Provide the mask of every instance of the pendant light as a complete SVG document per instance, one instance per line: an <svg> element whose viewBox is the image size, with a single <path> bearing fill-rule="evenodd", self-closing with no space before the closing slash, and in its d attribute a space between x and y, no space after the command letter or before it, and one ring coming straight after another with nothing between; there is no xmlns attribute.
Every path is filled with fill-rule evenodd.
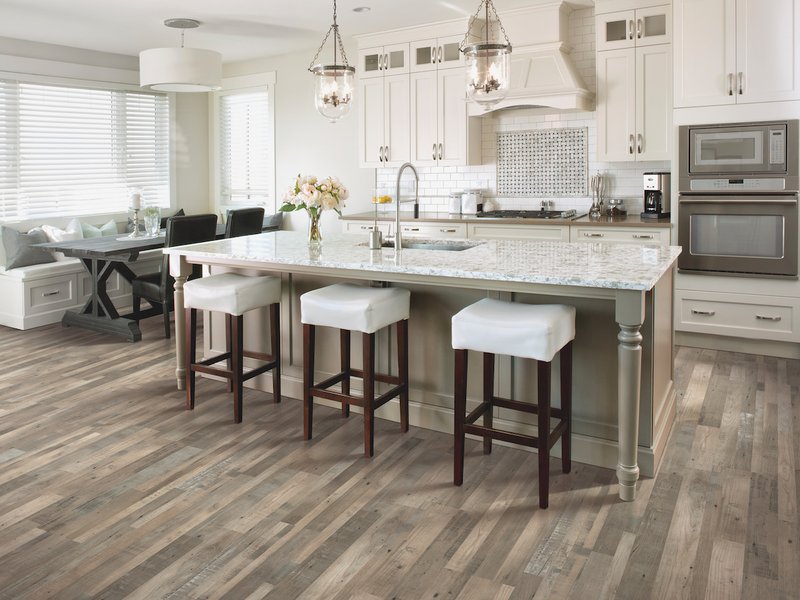
<svg viewBox="0 0 800 600"><path fill-rule="evenodd" d="M494 7L492 0L482 0L477 10L470 20L466 34L460 45L460 50L464 53L466 62L466 90L468 98L487 110L505 97L508 91L510 70L509 65L509 58L512 48L510 42ZM483 8L485 17L483 42L469 43L471 31ZM492 15L506 42L490 40L491 26L490 18Z"/></svg>
<svg viewBox="0 0 800 600"><path fill-rule="evenodd" d="M353 98L355 68L349 66L343 44L338 29L336 0L333 1L333 23L325 36L308 69L315 77L315 105L319 113L333 123L349 112ZM316 62L333 31L333 63L327 65ZM341 53L343 65L337 64L337 51Z"/></svg>
<svg viewBox="0 0 800 600"><path fill-rule="evenodd" d="M221 89L222 69L222 58L220 53L209 50L183 47L185 30L196 28L201 24L197 20L184 18L172 18L164 21L164 26L181 30L181 48L174 47L149 49L141 52L139 57L140 87L152 90L172 92L207 92Z"/></svg>

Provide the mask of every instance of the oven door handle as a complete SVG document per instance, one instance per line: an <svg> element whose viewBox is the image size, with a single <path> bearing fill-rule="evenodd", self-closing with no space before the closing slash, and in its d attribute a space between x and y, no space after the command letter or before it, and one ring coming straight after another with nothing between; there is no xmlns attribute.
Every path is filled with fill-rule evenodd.
<svg viewBox="0 0 800 600"><path fill-rule="evenodd" d="M754 195L750 196L734 195L706 195L702 196L696 195L687 195L679 194L679 203L684 204L700 203L709 204L740 204L744 203L755 204L798 204L798 199L797 194L785 195L781 196L777 195Z"/></svg>

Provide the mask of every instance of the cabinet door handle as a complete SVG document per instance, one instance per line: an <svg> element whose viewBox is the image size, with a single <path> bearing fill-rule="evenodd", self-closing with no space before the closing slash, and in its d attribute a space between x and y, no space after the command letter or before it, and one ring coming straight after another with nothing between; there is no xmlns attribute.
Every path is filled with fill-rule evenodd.
<svg viewBox="0 0 800 600"><path fill-rule="evenodd" d="M630 133L629 138L629 154L633 155L634 153L634 135Z"/></svg>
<svg viewBox="0 0 800 600"><path fill-rule="evenodd" d="M432 156L433 160L436 160L436 143L434 143L432 149Z"/></svg>
<svg viewBox="0 0 800 600"><path fill-rule="evenodd" d="M692 314L704 316L713 316L715 315L715 311L705 311L696 309L692 309L691 312Z"/></svg>
<svg viewBox="0 0 800 600"><path fill-rule="evenodd" d="M439 157L438 155L439 160L442 160L443 158L443 145L441 142L439 145Z"/></svg>
<svg viewBox="0 0 800 600"><path fill-rule="evenodd" d="M743 72L738 72L738 94L741 95L743 94Z"/></svg>
<svg viewBox="0 0 800 600"><path fill-rule="evenodd" d="M379 161L382 162L383 162L383 146L380 146L379 149Z"/></svg>
<svg viewBox="0 0 800 600"><path fill-rule="evenodd" d="M440 233L456 233L457 230L455 229L440 229Z"/></svg>
<svg viewBox="0 0 800 600"><path fill-rule="evenodd" d="M55 290L57 291L46 292L42 293L43 298L44 297L48 297L58 295L62 292L59 290Z"/></svg>
<svg viewBox="0 0 800 600"><path fill-rule="evenodd" d="M756 314L756 319L761 320L775 322L780 322L783 318L779 316L774 316L760 315Z"/></svg>
<svg viewBox="0 0 800 600"><path fill-rule="evenodd" d="M640 133L638 134L637 135L637 154L641 154L643 150L643 138L641 133Z"/></svg>
<svg viewBox="0 0 800 600"><path fill-rule="evenodd" d="M728 95L731 96L733 95L733 88L734 86L733 81L733 77L734 77L733 73L729 73L728 76Z"/></svg>
<svg viewBox="0 0 800 600"><path fill-rule="evenodd" d="M632 234L633 239L654 239L655 236L652 234Z"/></svg>
<svg viewBox="0 0 800 600"><path fill-rule="evenodd" d="M628 21L628 39L633 40L634 32L634 22L635 21L632 20Z"/></svg>
<svg viewBox="0 0 800 600"><path fill-rule="evenodd" d="M583 235L584 237L593 238L600 238L604 237L604 233L594 233L584 232Z"/></svg>
<svg viewBox="0 0 800 600"><path fill-rule="evenodd" d="M436 58L437 54L436 47L432 46L430 48L430 64L434 64L436 62Z"/></svg>
<svg viewBox="0 0 800 600"><path fill-rule="evenodd" d="M441 63L443 62L443 47L441 46L439 46L438 51L438 62Z"/></svg>
<svg viewBox="0 0 800 600"><path fill-rule="evenodd" d="M637 39L641 39L643 37L644 33L644 26L643 19L639 18L641 19L637 19L636 32Z"/></svg>
<svg viewBox="0 0 800 600"><path fill-rule="evenodd" d="M389 158L389 148L388 146L384 146L384 162L387 162L388 164Z"/></svg>

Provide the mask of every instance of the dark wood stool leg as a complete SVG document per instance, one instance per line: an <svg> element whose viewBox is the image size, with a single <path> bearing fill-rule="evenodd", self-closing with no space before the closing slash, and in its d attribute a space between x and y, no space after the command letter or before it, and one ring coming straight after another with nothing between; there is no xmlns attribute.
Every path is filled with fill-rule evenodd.
<svg viewBox="0 0 800 600"><path fill-rule="evenodd" d="M350 371L351 365L350 361L351 339L351 331L346 329L340 329L340 363L341 371L345 374L341 384L342 393L346 395L350 395ZM341 411L343 417L349 417L350 411L350 405L346 403L342 403Z"/></svg>
<svg viewBox="0 0 800 600"><path fill-rule="evenodd" d="M310 440L312 436L313 406L313 398L311 394L311 388L313 384L315 344L315 325L303 324L303 391L304 425L304 440Z"/></svg>
<svg viewBox="0 0 800 600"><path fill-rule="evenodd" d="M225 314L225 344L226 352L231 353L232 351L232 315L228 314ZM227 390L229 393L233 391L233 379L228 379L227 384ZM229 371L231 371L233 367L232 359L230 356L226 361L226 366Z"/></svg>
<svg viewBox="0 0 800 600"><path fill-rule="evenodd" d="M562 469L564 473L569 473L571 469L571 425L572 403L572 340L560 351L561 406L562 414L562 419L566 421L566 425L561 435L562 465Z"/></svg>
<svg viewBox="0 0 800 600"><path fill-rule="evenodd" d="M364 398L363 402L364 428L364 455L371 458L374 454L374 409L375 353L375 333L362 333L363 345L363 378Z"/></svg>
<svg viewBox="0 0 800 600"><path fill-rule="evenodd" d="M544 509L548 507L549 493L549 448L550 414L551 366L550 362L538 361L537 377L538 381L538 453L539 475L539 506Z"/></svg>
<svg viewBox="0 0 800 600"><path fill-rule="evenodd" d="M483 353L483 401L489 405L486 411L483 415L483 425L488 428L492 428L493 424L493 402L492 400L494 392L494 362L495 355L490 353ZM483 438L483 454L490 454L492 450L492 438L487 436Z"/></svg>
<svg viewBox="0 0 800 600"><path fill-rule="evenodd" d="M453 352L455 365L454 372L454 485L462 485L464 468L464 446L465 442L464 423L466 416L466 395L468 356L467 350L457 349Z"/></svg>
<svg viewBox="0 0 800 600"><path fill-rule="evenodd" d="M243 337L244 333L243 326L243 315L238 315L231 318L232 330L231 334L232 352L232 371L234 414L234 423L242 423L243 411Z"/></svg>
<svg viewBox="0 0 800 600"><path fill-rule="evenodd" d="M269 307L270 323L270 340L271 354L277 365L272 369L273 385L273 399L275 403L281 402L281 355L280 332L280 303L274 303Z"/></svg>
<svg viewBox="0 0 800 600"><path fill-rule="evenodd" d="M186 409L190 410L194 408L195 400L195 394L196 376L195 372L192 368L196 360L196 309L188 308L185 311L185 342L186 386Z"/></svg>
<svg viewBox="0 0 800 600"><path fill-rule="evenodd" d="M409 428L409 389L408 364L408 320L402 320L397 323L397 343L398 365L398 375L401 383L404 387L400 394L400 413L401 431L407 432Z"/></svg>

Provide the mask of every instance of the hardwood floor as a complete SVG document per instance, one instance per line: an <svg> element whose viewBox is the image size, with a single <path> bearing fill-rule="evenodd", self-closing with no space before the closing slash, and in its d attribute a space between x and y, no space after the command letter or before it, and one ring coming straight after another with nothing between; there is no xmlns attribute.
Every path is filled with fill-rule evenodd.
<svg viewBox="0 0 800 600"><path fill-rule="evenodd" d="M464 486L452 486L452 436L414 428L403 436L398 424L377 419L375 458L363 459L361 416L342 419L338 410L317 407L314 441L303 442L301 402L289 399L276 406L267 393L245 390L243 425L233 425L230 399L221 383L199 380L195 412L184 411L184 395L174 389L172 344L164 339L158 319L143 322L143 343L129 344L104 335L56 326L21 332L0 327L0 533L0 598L156 598L309 599L360 600L438 598L463 600L549 598L800 598L800 540L798 522L800 449L800 361L685 348L679 348L675 364L680 408L664 462L656 479L643 479L636 503L617 501L614 472L573 462L571 474L561 474L558 459L553 459L549 510L538 509L536 454L499 446L486 458L478 441L468 440Z"/></svg>

